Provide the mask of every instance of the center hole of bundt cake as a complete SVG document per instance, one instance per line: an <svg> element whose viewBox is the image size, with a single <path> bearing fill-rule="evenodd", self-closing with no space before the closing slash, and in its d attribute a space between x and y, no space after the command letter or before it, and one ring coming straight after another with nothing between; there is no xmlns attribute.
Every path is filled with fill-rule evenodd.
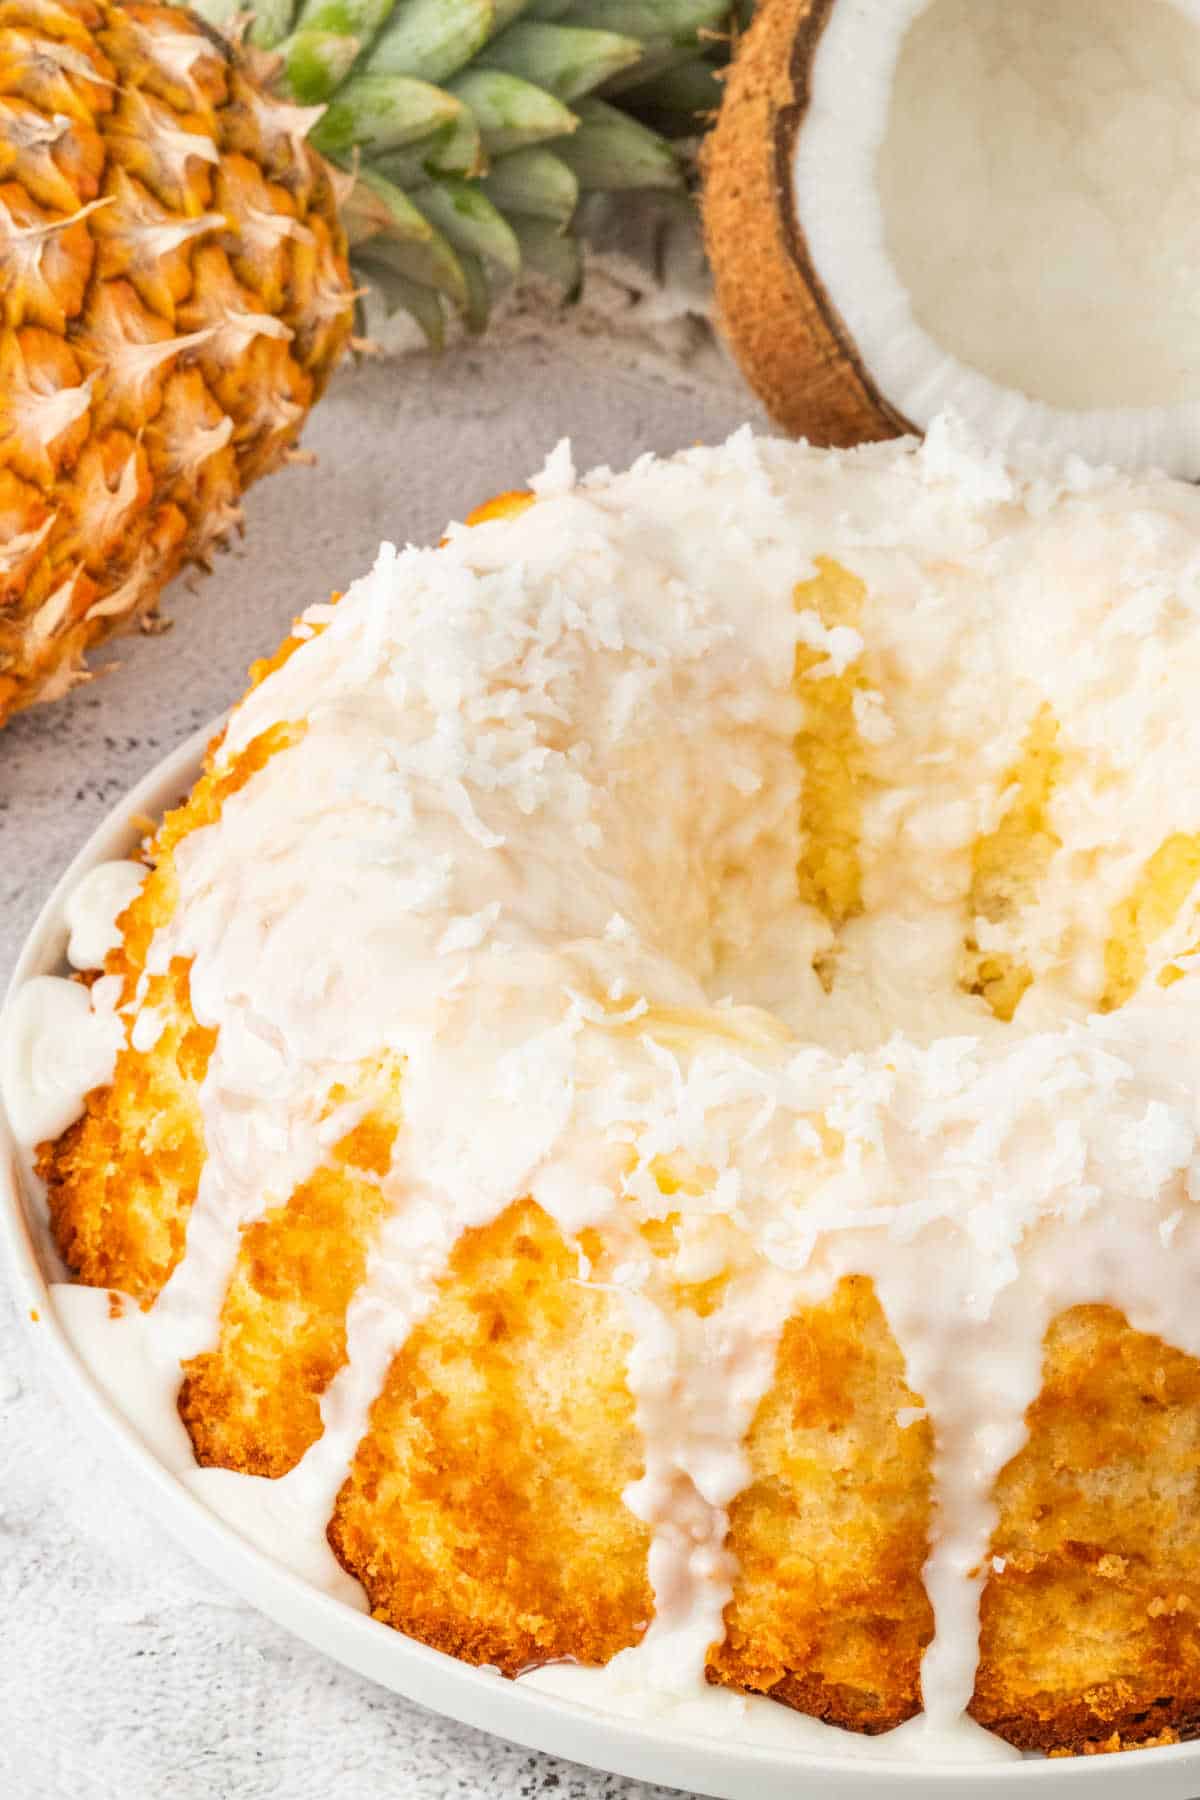
<svg viewBox="0 0 1200 1800"><path fill-rule="evenodd" d="M891 625L888 596L878 601L858 574L832 558L816 556L811 576L796 585L795 709L715 707L709 731L681 734L631 770L621 796L623 860L660 948L700 980L710 1004L757 1009L740 1022L747 1031L780 1029L838 1054L875 1049L899 1034L925 1045L942 1037L1054 1031L1181 979L1200 948L1200 832L1163 831L1172 809L1137 767L1063 703L1051 705L1042 676L1017 678L969 640L956 654L948 602L915 649Z"/></svg>
<svg viewBox="0 0 1200 1800"><path fill-rule="evenodd" d="M872 1048L899 1032L927 1043L938 1036L1058 1028L1070 1019L1117 1010L1145 985L1172 986L1198 948L1194 896L1200 893L1200 833L1154 833L1155 801L1104 749L1084 748L1033 684L1017 695L1000 681L986 692L975 669L947 706L937 683L905 693L904 652L880 646L867 583L839 561L817 556L812 576L793 591L801 628L793 679L803 718L793 746L800 778L795 889L798 907L824 926L825 939L808 949L800 919L775 925L775 947L731 976L802 1034L842 1052Z"/></svg>
<svg viewBox="0 0 1200 1800"><path fill-rule="evenodd" d="M891 912L861 913L844 921L833 935L809 906L801 902L792 914L776 918L752 952L720 959L707 986L714 1003L760 1009L797 1038L840 1055L872 1051L898 1035L925 1045L947 1036L1005 1035L1019 1028L997 1013L981 993L971 991L958 974L963 953L962 932L954 920L935 914L914 918Z"/></svg>

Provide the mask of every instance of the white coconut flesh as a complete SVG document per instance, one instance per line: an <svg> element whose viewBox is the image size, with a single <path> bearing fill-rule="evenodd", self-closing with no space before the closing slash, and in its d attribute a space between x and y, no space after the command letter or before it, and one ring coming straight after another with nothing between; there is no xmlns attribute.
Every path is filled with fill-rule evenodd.
<svg viewBox="0 0 1200 1800"><path fill-rule="evenodd" d="M794 144L793 197L797 226L819 278L881 396L918 428L951 406L994 442L1037 441L1120 465L1152 463L1184 477L1200 477L1200 0L835 0L813 55L810 103Z"/></svg>

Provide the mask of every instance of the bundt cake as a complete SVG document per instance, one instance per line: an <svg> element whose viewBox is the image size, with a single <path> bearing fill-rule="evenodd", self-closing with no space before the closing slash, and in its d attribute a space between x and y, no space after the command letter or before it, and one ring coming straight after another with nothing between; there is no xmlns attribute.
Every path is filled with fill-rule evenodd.
<svg viewBox="0 0 1200 1800"><path fill-rule="evenodd" d="M97 878L121 917L112 934L81 915L72 934L104 971L30 984L8 1023L9 1110L37 1154L56 1241L71 1271L139 1321L199 1464L293 1501L291 1533L356 1579L374 1616L427 1644L514 1677L554 1662L609 1667L610 1686L685 1697L730 1688L861 1733L946 1729L965 1714L1009 1746L1057 1752L1170 1740L1200 1730L1200 1191L1196 1147L1200 1037L1200 494L1178 483L984 455L944 419L924 441L838 454L752 437L577 480L561 446L532 485L429 549L391 549L335 604L312 606L235 710L187 804L166 816L135 871Z"/></svg>

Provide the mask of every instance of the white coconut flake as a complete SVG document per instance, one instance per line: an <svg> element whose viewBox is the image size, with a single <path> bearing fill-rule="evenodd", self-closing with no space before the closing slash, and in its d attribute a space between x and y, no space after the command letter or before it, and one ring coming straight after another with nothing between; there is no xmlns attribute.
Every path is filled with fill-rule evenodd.
<svg viewBox="0 0 1200 1800"><path fill-rule="evenodd" d="M549 498L568 493L575 486L576 476L569 439L563 438L548 456L542 470L530 480L530 488L540 498Z"/></svg>

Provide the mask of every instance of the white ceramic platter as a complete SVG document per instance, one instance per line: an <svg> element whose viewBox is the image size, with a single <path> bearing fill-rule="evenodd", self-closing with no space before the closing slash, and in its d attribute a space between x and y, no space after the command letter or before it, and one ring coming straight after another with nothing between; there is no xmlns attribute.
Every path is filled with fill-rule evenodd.
<svg viewBox="0 0 1200 1800"><path fill-rule="evenodd" d="M1200 1743L1146 1750L1130 1755L961 1766L865 1761L753 1746L632 1722L535 1691L421 1646L310 1586L257 1549L210 1510L161 1464L98 1384L58 1321L47 1284L63 1274L47 1236L36 1184L18 1154L0 1106L0 1239L6 1243L16 1300L62 1392L83 1426L106 1452L134 1502L152 1513L200 1563L270 1617L354 1670L436 1711L525 1745L608 1771L728 1800L863 1800L963 1797L1102 1800L1136 1793L1140 1800L1192 1800L1200 1794ZM188 740L130 793L73 860L43 909L15 967L10 993L32 975L64 973L63 903L92 865L128 855L142 834L134 821L178 803L194 783L212 727Z"/></svg>

